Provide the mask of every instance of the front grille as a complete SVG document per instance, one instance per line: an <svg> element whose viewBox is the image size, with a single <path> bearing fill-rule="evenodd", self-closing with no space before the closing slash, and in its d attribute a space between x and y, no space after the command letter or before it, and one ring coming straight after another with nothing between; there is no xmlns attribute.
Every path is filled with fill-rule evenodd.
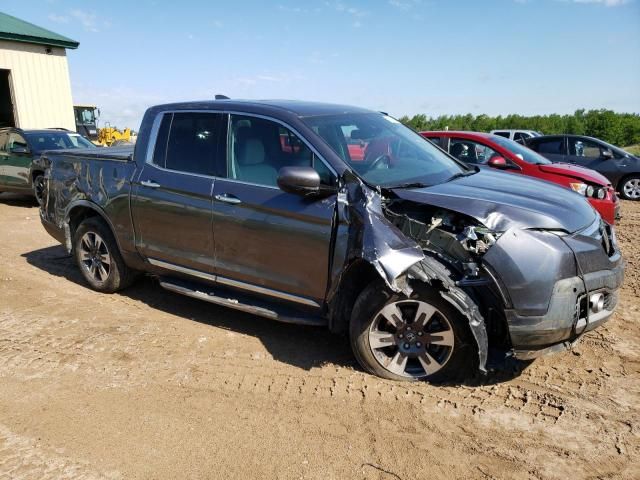
<svg viewBox="0 0 640 480"><path fill-rule="evenodd" d="M609 257L613 256L615 252L615 248L613 238L613 234L612 227L604 222L601 222L599 231L600 231L601 240L603 248L605 252Z"/></svg>

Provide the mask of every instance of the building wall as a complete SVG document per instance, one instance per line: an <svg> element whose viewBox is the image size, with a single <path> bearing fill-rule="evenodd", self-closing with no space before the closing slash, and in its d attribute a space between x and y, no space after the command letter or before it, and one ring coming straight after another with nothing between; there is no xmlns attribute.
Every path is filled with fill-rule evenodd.
<svg viewBox="0 0 640 480"><path fill-rule="evenodd" d="M0 40L0 69L7 69L11 71L10 82L12 87L15 119L17 127L30 129L61 127L76 131L67 58L65 48L51 47L51 54L46 54L46 46L17 42Z"/></svg>

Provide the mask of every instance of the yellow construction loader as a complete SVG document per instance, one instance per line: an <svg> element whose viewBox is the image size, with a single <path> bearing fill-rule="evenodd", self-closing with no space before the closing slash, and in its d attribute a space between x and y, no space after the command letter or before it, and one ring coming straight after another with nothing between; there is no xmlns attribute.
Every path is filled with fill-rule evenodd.
<svg viewBox="0 0 640 480"><path fill-rule="evenodd" d="M110 146L117 141L132 142L132 136L131 130L127 128L120 130L115 127L111 126L110 122L105 122L105 126L101 128L97 128L97 120L100 115L100 111L95 105L75 105L74 111L76 122L76 131L98 146Z"/></svg>
<svg viewBox="0 0 640 480"><path fill-rule="evenodd" d="M105 122L105 127L98 129L98 137L97 144L104 146L111 146L114 142L119 141L131 142L131 131L128 127L123 130L120 130L115 127L112 127L109 122Z"/></svg>

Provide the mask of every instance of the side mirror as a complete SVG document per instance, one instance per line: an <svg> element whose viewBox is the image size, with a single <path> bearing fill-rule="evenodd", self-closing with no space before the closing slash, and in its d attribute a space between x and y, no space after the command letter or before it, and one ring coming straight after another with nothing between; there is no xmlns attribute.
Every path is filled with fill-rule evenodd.
<svg viewBox="0 0 640 480"><path fill-rule="evenodd" d="M277 181L279 188L285 192L303 196L316 195L321 192L321 180L319 174L311 167L288 166L280 169Z"/></svg>
<svg viewBox="0 0 640 480"><path fill-rule="evenodd" d="M511 168L509 164L505 158L501 156L494 156L489 159L488 164L491 167L504 170Z"/></svg>
<svg viewBox="0 0 640 480"><path fill-rule="evenodd" d="M27 147L19 146L15 146L10 149L10 153L15 154L27 154L29 153L29 149Z"/></svg>
<svg viewBox="0 0 640 480"><path fill-rule="evenodd" d="M602 158L606 159L610 159L613 158L613 155L611 151L607 149L608 150L603 150L601 154Z"/></svg>

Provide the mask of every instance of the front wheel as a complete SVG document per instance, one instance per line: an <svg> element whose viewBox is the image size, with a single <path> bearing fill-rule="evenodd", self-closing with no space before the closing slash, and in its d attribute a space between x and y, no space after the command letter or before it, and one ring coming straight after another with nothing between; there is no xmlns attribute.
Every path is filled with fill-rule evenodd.
<svg viewBox="0 0 640 480"><path fill-rule="evenodd" d="M45 187L44 176L41 172L35 175L33 182L33 187L34 195L37 201L39 206L42 206L44 202L44 189Z"/></svg>
<svg viewBox="0 0 640 480"><path fill-rule="evenodd" d="M74 256L77 264L83 276L92 289L106 293L112 293L122 289L131 284L134 278L134 273L125 264L121 256L115 239L109 228L101 218L91 217L82 222L75 231L74 240Z"/></svg>
<svg viewBox="0 0 640 480"><path fill-rule="evenodd" d="M628 177L623 180L622 185L620 189L620 195L623 199L630 200L640 200L640 175L636 175L634 176Z"/></svg>
<svg viewBox="0 0 640 480"><path fill-rule="evenodd" d="M372 283L360 294L354 306L350 327L351 344L354 354L362 367L368 372L381 377L396 380L425 380L436 382L456 379L467 375L477 363L477 350L471 336L467 320L434 289L424 284L418 285L410 297L394 293L380 280Z"/></svg>

